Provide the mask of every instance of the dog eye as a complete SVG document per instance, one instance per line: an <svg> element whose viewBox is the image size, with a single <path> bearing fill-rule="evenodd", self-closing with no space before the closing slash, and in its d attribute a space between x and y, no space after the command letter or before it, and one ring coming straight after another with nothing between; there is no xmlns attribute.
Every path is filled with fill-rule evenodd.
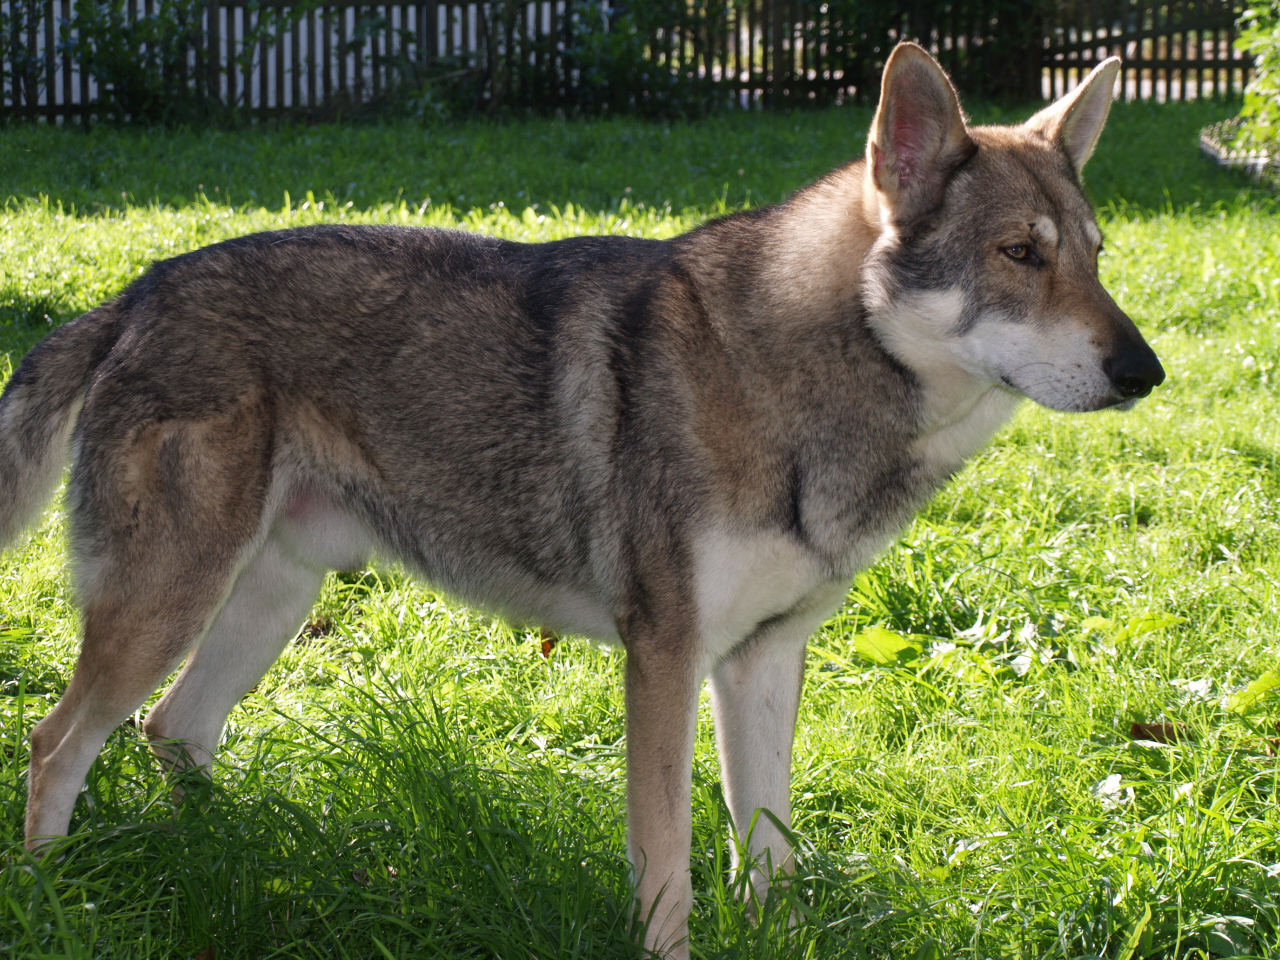
<svg viewBox="0 0 1280 960"><path fill-rule="evenodd" d="M1028 258L1030 254L1030 247L1026 245L1018 245L1007 248L1004 248L1003 252L1012 259L1019 260L1024 260Z"/></svg>

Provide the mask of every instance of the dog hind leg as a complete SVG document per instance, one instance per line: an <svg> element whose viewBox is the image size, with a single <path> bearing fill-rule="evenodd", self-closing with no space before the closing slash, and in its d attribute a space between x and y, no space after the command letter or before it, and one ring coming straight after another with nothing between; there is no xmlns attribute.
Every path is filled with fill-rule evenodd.
<svg viewBox="0 0 1280 960"><path fill-rule="evenodd" d="M741 879L742 870L749 871L751 885L748 895L763 899L773 875L791 872L791 845L767 812L789 830L790 824L790 770L794 735L804 667L805 639L789 637L785 640L757 640L716 666L710 682L723 782L736 836L730 839L734 877Z"/></svg>
<svg viewBox="0 0 1280 960"><path fill-rule="evenodd" d="M84 620L83 640L75 673L60 703L32 730L25 842L33 851L66 832L81 785L110 732L134 712L206 632L229 593L238 568L261 527L270 462L271 426L249 400L217 416L198 421L152 421L133 426L111 408L99 415L87 410L88 423L72 480L73 519Z"/></svg>
<svg viewBox="0 0 1280 960"><path fill-rule="evenodd" d="M83 642L73 678L58 705L32 730L26 834L29 849L38 849L45 840L66 834L77 796L92 763L112 731L129 717L176 666L188 648L203 632L221 597L209 587L209 579L182 575L159 591L146 591L145 574L119 570L101 577L99 593L85 604ZM230 564L224 566L223 582L231 576Z"/></svg>
<svg viewBox="0 0 1280 960"><path fill-rule="evenodd" d="M156 753L178 770L208 768L231 709L257 684L298 630L320 592L326 569L308 563L289 550L278 534L273 534L241 573L227 603L166 694L150 712L143 727Z"/></svg>

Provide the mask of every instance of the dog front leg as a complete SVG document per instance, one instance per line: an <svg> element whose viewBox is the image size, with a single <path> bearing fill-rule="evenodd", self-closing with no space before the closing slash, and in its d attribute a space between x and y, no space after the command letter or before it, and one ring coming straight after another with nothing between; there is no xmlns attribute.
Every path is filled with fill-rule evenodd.
<svg viewBox="0 0 1280 960"><path fill-rule="evenodd" d="M635 643L629 645L626 675L628 804L628 848L636 879L639 917L646 924L644 942L647 952L672 960L688 958L688 918L693 904L690 873L692 765L696 724L699 681L683 653Z"/></svg>
<svg viewBox="0 0 1280 960"><path fill-rule="evenodd" d="M779 826L790 829L790 778L793 742L803 677L808 623L801 632L766 635L746 644L714 669L710 684L724 786L736 836L731 839L731 854L735 877L741 879L744 870L749 871L750 887L745 894L763 901L773 876L792 872L792 851L790 842Z"/></svg>

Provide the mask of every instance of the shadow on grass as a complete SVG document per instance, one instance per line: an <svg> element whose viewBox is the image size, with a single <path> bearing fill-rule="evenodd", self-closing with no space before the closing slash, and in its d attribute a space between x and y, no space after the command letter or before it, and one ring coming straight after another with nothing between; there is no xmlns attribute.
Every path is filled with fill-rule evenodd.
<svg viewBox="0 0 1280 960"><path fill-rule="evenodd" d="M617 209L622 203L703 213L780 201L796 188L863 154L871 110L863 106L790 114L727 114L689 123L663 124L630 119L473 121L428 128L411 124L347 126L265 126L236 131L71 129L16 125L0 131L0 199L47 198L49 204L91 215L109 213L127 205L186 206L206 198L216 204L279 209L307 198L365 209L403 201L415 208L449 205L456 209L580 207L590 210ZM1204 101L1172 104L1119 103L1086 174L1090 194L1099 206L1136 215L1262 199L1267 195L1236 174L1217 169L1198 154L1198 132L1204 125L1237 113L1238 103ZM1039 105L1014 108L978 103L970 105L975 122L1017 123Z"/></svg>
<svg viewBox="0 0 1280 960"><path fill-rule="evenodd" d="M4 288L0 288L0 354L8 354L11 362L15 368L24 354L52 331L54 327L78 316L79 310L68 301L60 297L51 295L28 296L15 291L15 285L11 284Z"/></svg>
<svg viewBox="0 0 1280 960"><path fill-rule="evenodd" d="M19 956L216 957L316 956L348 958L500 956L513 958L639 956L631 943L625 860L599 819L579 814L575 781L539 768L529 774L493 769L421 698L410 703L385 690L355 691L341 709L304 725L287 720L257 739L249 765L219 772L219 784L189 778L184 801L175 807L145 741L127 725L114 734L94 767L59 859L30 860L18 847L23 797L17 789L0 791L5 832L14 839L0 868L0 939ZM13 788L24 756L8 758L3 785Z"/></svg>
<svg viewBox="0 0 1280 960"><path fill-rule="evenodd" d="M426 699L383 688L349 688L337 705L302 722L289 718L255 737L254 757L210 781L189 779L185 801L175 807L142 737L127 725L114 734L92 772L72 826L78 832L56 851L60 859L31 859L19 849L22 801L16 773L25 756L9 755L0 793L0 814L12 839L0 866L0 939L21 956L191 957L371 957L638 958L630 930L630 881L621 841L621 797L565 754L558 762L494 764ZM855 960L890 955L906 924L931 910L920 889L891 865L884 871L809 850L794 886L753 921L727 876L724 797L703 779L696 789L702 809L695 850L714 848L712 858L695 856L694 877L699 905L693 928L695 956L760 960L806 955ZM788 930L793 908L807 920L798 929Z"/></svg>

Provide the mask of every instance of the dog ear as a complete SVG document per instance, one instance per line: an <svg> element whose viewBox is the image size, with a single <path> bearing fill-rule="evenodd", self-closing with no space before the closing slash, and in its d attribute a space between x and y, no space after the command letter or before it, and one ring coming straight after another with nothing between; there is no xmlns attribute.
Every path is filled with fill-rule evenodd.
<svg viewBox="0 0 1280 960"><path fill-rule="evenodd" d="M1065 151L1078 172L1092 154L1109 112L1115 81L1121 67L1120 58L1112 57L1102 62L1067 96L1036 114L1026 122L1026 127L1058 145Z"/></svg>
<svg viewBox="0 0 1280 960"><path fill-rule="evenodd" d="M867 149L867 171L891 220L900 224L909 222L939 206L952 171L977 149L968 134L956 91L938 63L923 49L914 43L901 43L894 49L885 66L879 104L872 126Z"/></svg>

